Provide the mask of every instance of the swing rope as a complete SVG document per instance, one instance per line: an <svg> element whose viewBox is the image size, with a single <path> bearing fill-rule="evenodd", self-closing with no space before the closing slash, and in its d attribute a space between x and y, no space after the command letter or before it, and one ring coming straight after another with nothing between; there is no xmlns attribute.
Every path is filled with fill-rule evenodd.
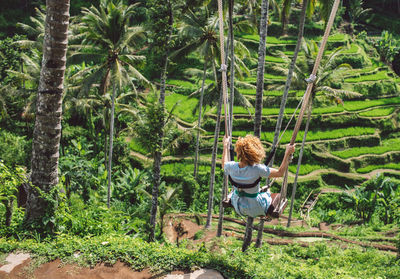
<svg viewBox="0 0 400 279"><path fill-rule="evenodd" d="M231 135L229 128L230 126L232 130L232 123L228 123L230 119L229 118L228 106L227 101L228 97L227 96L227 75L226 75L228 67L225 63L225 54L224 37L224 33L223 10L223 5L222 0L218 0L219 25L219 37L220 45L221 67L220 69L222 77L222 89L224 108L225 135ZM224 200L227 200L228 190L227 182L225 182L224 191ZM228 155L228 160L232 159L229 153ZM234 42L229 42L232 43Z"/></svg>
<svg viewBox="0 0 400 279"><path fill-rule="evenodd" d="M336 14L339 6L340 0L335 0L330 15L320 47L314 65L312 72L307 80L308 84L305 93L303 97L303 103L298 117L293 132L290 142L291 146L295 143L297 135L299 131L303 118L306 108L308 105L310 96L315 82L317 78L317 71L319 67L327 42L331 29L333 25ZM274 212L280 214L287 203L287 189L288 171L287 167L285 174L282 187L281 189L279 205Z"/></svg>
<svg viewBox="0 0 400 279"><path fill-rule="evenodd" d="M282 138L301 104L300 112L296 122L290 142L291 146L295 143L304 115L314 84L317 78L317 73L327 42L338 8L340 0L335 0L331 12L321 43L314 65L312 72L306 80L308 84L305 93L299 103L284 130L280 136L276 145L278 146ZM222 0L218 0L219 24L219 34L220 46L221 60L222 86L222 91L224 103L225 134L230 134L228 127L232 127L228 124L229 118L227 102L227 75L226 77L227 66L225 63L224 36L223 19L223 5ZM283 183L281 190L279 203L274 212L280 214L287 202L287 191L288 167L285 172ZM272 158L274 151L275 153L274 147L269 156L268 161ZM227 191L225 191L225 199L227 195Z"/></svg>
<svg viewBox="0 0 400 279"><path fill-rule="evenodd" d="M220 70L222 75L222 90L224 106L225 134L229 134L229 124L228 126L229 116L227 102L227 76L226 74L227 70L227 66L225 63L225 59L224 38L224 33L223 12L223 5L222 0L218 0L219 23L219 28L220 48L221 62L221 66Z"/></svg>

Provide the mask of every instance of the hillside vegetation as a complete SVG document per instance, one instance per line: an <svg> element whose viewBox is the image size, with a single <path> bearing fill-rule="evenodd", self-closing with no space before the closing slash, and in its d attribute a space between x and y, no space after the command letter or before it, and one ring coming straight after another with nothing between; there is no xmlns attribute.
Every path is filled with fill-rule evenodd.
<svg viewBox="0 0 400 279"><path fill-rule="evenodd" d="M217 1L100 0L71 1L68 25L68 49L65 60L58 53L53 60L42 59L55 44L46 47L50 35L45 32L46 1L7 1L0 13L0 267L10 252L26 251L32 255L31 269L55 259L93 267L99 263L114 264L120 260L135 270L149 269L156 278L172 271L189 271L200 267L216 269L226 278L399 278L400 216L400 1L372 1L350 0L340 4L311 94L312 109L304 150L301 146L308 115L305 115L296 139L296 150L288 169L288 205L280 218L256 220L253 226L232 208L222 209L224 178L221 162L225 122L222 92L222 80ZM304 30L284 112L279 113L291 60L295 54L303 1L269 1L264 78L261 82L262 102L260 139L268 155L273 145L277 121L282 116L282 128L273 166L278 167L293 133L309 77L317 55L333 1L312 1L308 7ZM233 89L232 143L255 131L257 92L257 69L259 65L261 10L263 1L237 1L232 6L233 44L229 38L229 1L224 1L224 43L226 48L228 93ZM54 66L59 57L66 65L46 78L41 77L45 68ZM247 249L242 246L246 226L254 230L250 238L259 240ZM37 121L48 125L53 117L61 117L60 124L44 133ZM63 87L43 92L43 84L54 86L53 78L64 77ZM271 180L271 192L279 192L284 179ZM47 169L38 169L38 152L43 152ZM41 141L59 139L60 144L46 149ZM33 183L35 177L54 179L52 183ZM57 95L61 101L43 103L43 95L50 99ZM51 115L43 116L57 103L60 108ZM297 188L292 202L292 193L295 183ZM234 60L229 52L234 45ZM219 212L221 223L217 226Z"/></svg>

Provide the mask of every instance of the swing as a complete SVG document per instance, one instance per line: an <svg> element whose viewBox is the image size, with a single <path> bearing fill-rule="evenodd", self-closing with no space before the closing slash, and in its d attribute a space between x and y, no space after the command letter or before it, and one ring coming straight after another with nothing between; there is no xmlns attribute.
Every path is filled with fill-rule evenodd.
<svg viewBox="0 0 400 279"><path fill-rule="evenodd" d="M272 149L266 161L266 166L272 158L281 139L296 112L298 107L302 103L301 109L294 128L290 143L292 146L295 142L311 93L314 83L317 77L316 75L334 20L340 1L341 0L335 0L331 12L321 43L315 63L310 77L306 80L308 84L304 95L277 143ZM218 0L220 40L221 52L222 91L224 103L225 125L225 134L229 135L227 119L228 115L227 108L227 94L226 90L227 86L226 74L227 68L225 64L223 23L222 0ZM287 188L288 170L286 169L280 194L271 194L272 202L266 214L273 218L279 218L286 207L288 201L286 197L287 193ZM260 182L261 178L257 179L254 183L247 185L236 183L229 175L229 180L233 186L244 189L254 187ZM227 196L227 189L225 189L225 197L221 204L225 207L233 206ZM270 187L268 185L260 190L264 191ZM231 154L230 159L233 159L232 148L230 148Z"/></svg>

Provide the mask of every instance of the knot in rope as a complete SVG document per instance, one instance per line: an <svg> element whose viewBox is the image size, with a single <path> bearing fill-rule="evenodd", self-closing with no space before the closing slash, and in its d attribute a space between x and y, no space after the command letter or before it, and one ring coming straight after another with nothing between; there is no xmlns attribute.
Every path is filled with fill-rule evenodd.
<svg viewBox="0 0 400 279"><path fill-rule="evenodd" d="M226 72L228 67L227 66L226 64L221 64L220 72L221 71L222 72Z"/></svg>
<svg viewBox="0 0 400 279"><path fill-rule="evenodd" d="M308 83L314 83L317 77L316 75L312 74L310 74L309 78L308 78L304 80Z"/></svg>

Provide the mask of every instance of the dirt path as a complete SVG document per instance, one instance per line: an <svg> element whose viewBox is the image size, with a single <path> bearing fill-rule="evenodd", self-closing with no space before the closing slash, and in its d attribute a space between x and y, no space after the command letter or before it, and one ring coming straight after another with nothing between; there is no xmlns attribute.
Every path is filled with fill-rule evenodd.
<svg viewBox="0 0 400 279"><path fill-rule="evenodd" d="M0 279L84 279L165 279L208 279L223 279L224 277L217 271L209 269L199 269L190 273L185 273L181 271L176 271L169 274L162 273L158 274L151 273L149 269L145 269L141 271L135 271L125 264L119 261L113 265L107 265L103 263L99 264L92 268L79 266L71 264L64 264L60 259L43 264L36 268L31 267L32 260L28 259L18 264L9 272L0 271Z"/></svg>

